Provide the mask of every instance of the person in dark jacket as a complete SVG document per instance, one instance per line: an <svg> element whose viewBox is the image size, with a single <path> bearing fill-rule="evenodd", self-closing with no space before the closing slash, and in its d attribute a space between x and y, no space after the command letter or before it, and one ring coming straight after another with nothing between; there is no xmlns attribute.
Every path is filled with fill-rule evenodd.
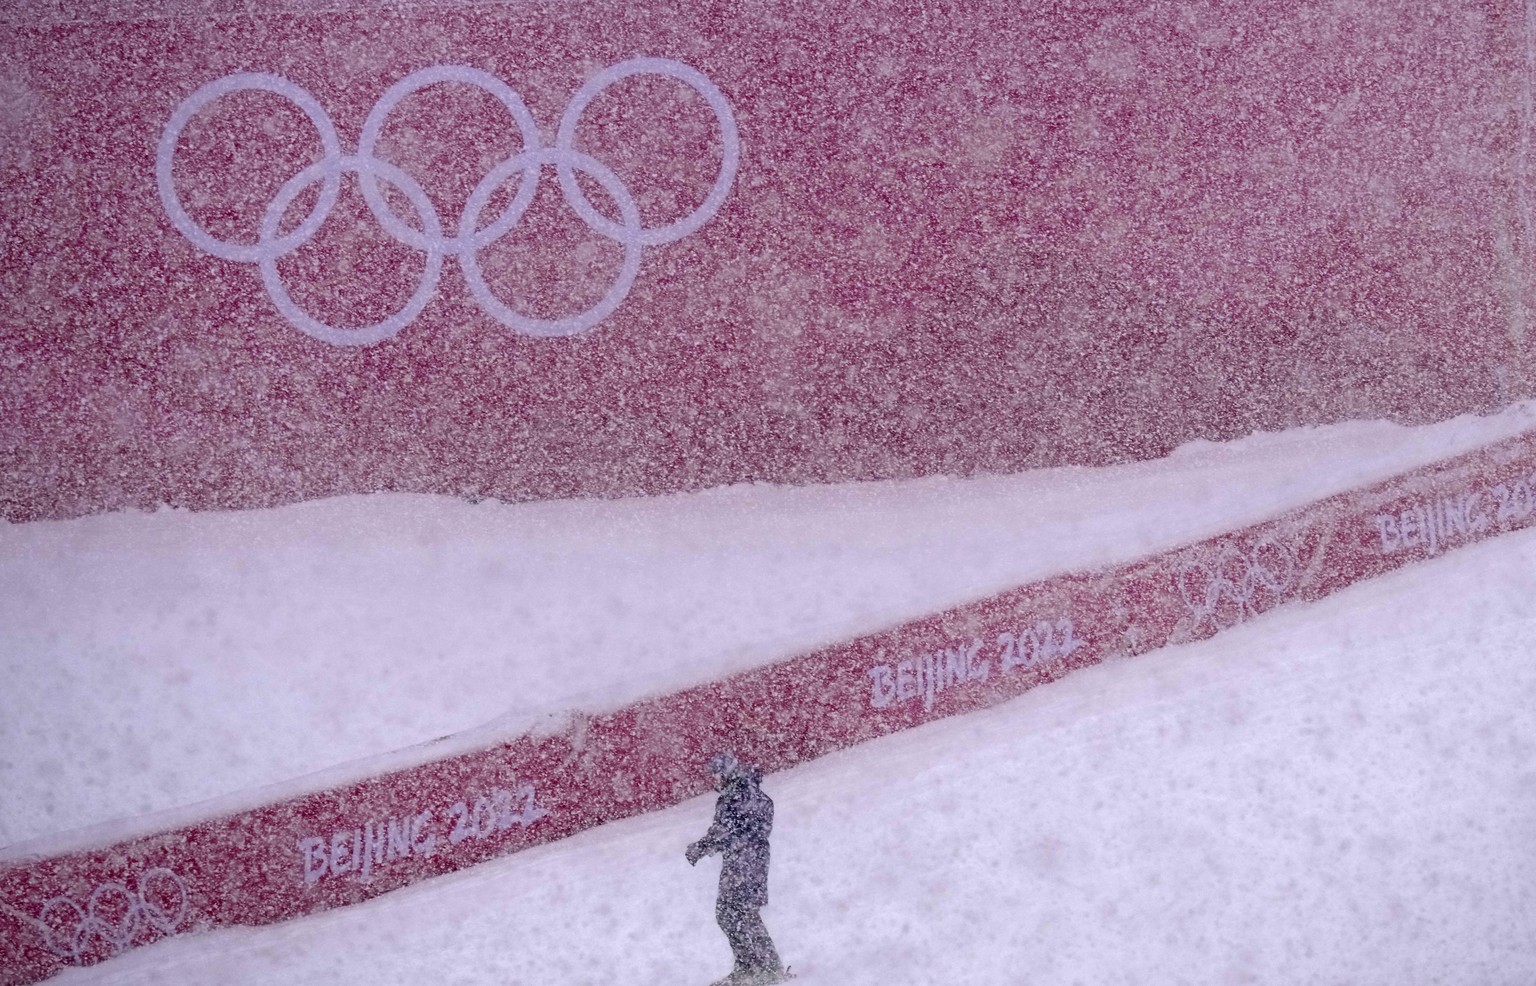
<svg viewBox="0 0 1536 986"><path fill-rule="evenodd" d="M787 975L758 910L768 903L769 837L773 821L773 801L760 789L761 775L726 752L713 757L708 768L719 793L712 826L702 838L688 846L685 855L691 865L707 854L723 854L716 909L717 920L729 942L735 961L733 972L715 986L741 986L782 982Z"/></svg>

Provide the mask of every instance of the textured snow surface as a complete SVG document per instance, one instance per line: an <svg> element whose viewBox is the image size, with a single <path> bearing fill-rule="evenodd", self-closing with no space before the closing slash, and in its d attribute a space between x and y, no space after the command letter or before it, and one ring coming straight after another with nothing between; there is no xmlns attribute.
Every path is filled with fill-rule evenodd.
<svg viewBox="0 0 1536 986"><path fill-rule="evenodd" d="M1086 670L989 711L924 726L769 777L778 810L768 923L804 986L863 984L1296 984L1524 986L1536 981L1536 599L1536 531L1457 551L1305 606L1288 606L1211 640ZM728 952L711 919L716 862L689 869L681 850L706 827L712 802L701 798L344 909L274 927L183 936L59 978L60 984L580 984L708 982L728 967ZM1193 458L1159 466L1199 502L1211 475ZM804 491L804 526L826 525L825 504L851 491ZM508 656L505 677L539 679L550 658ZM1180 515L1168 502L1143 498L1143 527L1160 528ZM850 510L839 527L844 540L859 544L877 525ZM1252 443L1250 464L1293 456L1287 444ZM891 540L914 538L914 518L891 510ZM1156 538L1127 520L1127 546L1140 551ZM747 576L762 556L743 538L738 563ZM1081 558L1098 561L1108 550L1084 536ZM863 612L858 593L825 604ZM33 764L53 754L43 746L22 748ZM782 504L796 501L789 491L761 491ZM693 503L759 495L736 490ZM633 517L671 505L632 505ZM662 536L656 551L685 551ZM713 525L706 510L693 535ZM979 510L976 525L999 525Z"/></svg>
<svg viewBox="0 0 1536 986"><path fill-rule="evenodd" d="M741 487L649 500L504 504L407 495L351 497L246 513L132 513L0 527L0 823L0 847L19 843L294 780L314 771L392 751L517 713L620 702L784 657L1055 573L1126 560L1223 531L1536 425L1536 409L1522 405L1498 415L1412 429L1362 422L1183 448L1168 459L1105 469L1059 469L1012 476L805 488Z"/></svg>

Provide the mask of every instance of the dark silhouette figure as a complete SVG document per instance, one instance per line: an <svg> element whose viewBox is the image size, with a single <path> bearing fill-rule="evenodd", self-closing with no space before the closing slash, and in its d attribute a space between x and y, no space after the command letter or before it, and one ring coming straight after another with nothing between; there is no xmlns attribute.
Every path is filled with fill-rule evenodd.
<svg viewBox="0 0 1536 986"><path fill-rule="evenodd" d="M788 977L758 910L768 903L767 880L770 853L769 840L773 819L773 801L760 789L761 775L754 769L741 764L731 753L720 753L711 760L709 770L719 794L712 826L705 835L686 849L688 863L717 852L723 855L716 909L717 920L729 942L735 961L734 971L715 986L755 986L781 982Z"/></svg>

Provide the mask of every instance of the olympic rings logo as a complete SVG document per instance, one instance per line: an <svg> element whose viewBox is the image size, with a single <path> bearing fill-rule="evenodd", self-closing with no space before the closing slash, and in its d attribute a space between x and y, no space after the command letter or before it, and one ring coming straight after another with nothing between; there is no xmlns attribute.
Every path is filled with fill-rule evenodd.
<svg viewBox="0 0 1536 986"><path fill-rule="evenodd" d="M95 953L94 942L104 946L106 955L114 955L131 947L147 928L167 935L174 934L185 918L188 907L188 892L181 878L169 869L158 867L146 870L137 881L136 892L117 882L104 883L93 890L84 907L68 897L55 897L43 907L40 919L33 920L49 950L61 958L79 965Z"/></svg>
<svg viewBox="0 0 1536 986"><path fill-rule="evenodd" d="M176 108L161 137L156 158L156 178L161 201L173 226L198 248L223 259L257 265L264 285L275 306L297 329L321 341L344 346L371 345L390 338L415 320L434 295L445 256L457 258L473 298L490 317L513 331L544 337L570 336L592 329L623 303L638 273L643 248L677 241L700 228L717 213L732 187L740 159L740 143L732 111L722 92L704 75L681 62L660 58L637 58L612 65L585 82L564 110L553 147L544 147L535 120L518 93L490 73L463 65L436 66L416 71L390 86L366 117L356 154L344 154L333 121L310 92L278 75L239 72L203 85ZM220 240L196 223L184 208L172 179L176 152L183 129L198 111L226 95L248 90L265 91L287 98L306 115L321 136L322 159L291 176L267 206L254 245ZM723 157L717 178L703 202L691 213L666 225L644 227L633 194L607 166L572 146L584 109L607 87L637 74L674 78L695 90L716 114L723 141ZM392 239L426 255L421 282L402 309L372 326L336 327L316 319L295 304L279 274L276 262L309 242L333 210L344 174L356 174L369 210ZM442 219L417 181L402 169L375 156L376 145L390 113L412 93L439 82L457 82L484 90L504 106L521 134L523 150L490 169L470 194L454 233L445 232ZM584 312L555 319L537 319L515 311L492 294L481 268L478 253L510 232L528 210L545 167L554 168L564 200L590 229L623 247L623 261L618 277L601 300ZM614 201L620 215L617 223L598 212L576 180L578 170L596 181ZM303 192L318 184L318 200L300 224L285 235L280 229L287 209ZM494 192L521 175L514 199L483 229L479 221ZM380 189L381 180L405 195L422 227L413 227L392 210Z"/></svg>
<svg viewBox="0 0 1536 986"><path fill-rule="evenodd" d="M1191 612L1200 622L1210 618L1220 627L1230 627L1272 607L1284 598L1295 585L1297 564L1291 550L1270 538L1259 541L1246 555L1231 544L1223 544L1213 557L1193 558L1183 562L1177 576L1179 593Z"/></svg>

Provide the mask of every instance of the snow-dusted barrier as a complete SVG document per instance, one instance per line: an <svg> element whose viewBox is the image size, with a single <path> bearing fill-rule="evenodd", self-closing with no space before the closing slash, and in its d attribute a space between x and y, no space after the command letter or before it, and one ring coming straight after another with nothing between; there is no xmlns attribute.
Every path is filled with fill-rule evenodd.
<svg viewBox="0 0 1536 986"><path fill-rule="evenodd" d="M700 766L712 751L729 746L772 771L927 721L993 705L1083 666L1213 635L1282 604L1313 599L1438 553L1531 525L1536 519L1536 433L1530 433L1366 488L1334 496L1269 521L1134 563L1053 578L886 630L683 691L600 713L576 713L508 742L98 849L15 863L0 870L0 985L16 986L171 935L232 925L269 923L361 901L420 880L563 837L605 822L673 805L706 789Z"/></svg>

